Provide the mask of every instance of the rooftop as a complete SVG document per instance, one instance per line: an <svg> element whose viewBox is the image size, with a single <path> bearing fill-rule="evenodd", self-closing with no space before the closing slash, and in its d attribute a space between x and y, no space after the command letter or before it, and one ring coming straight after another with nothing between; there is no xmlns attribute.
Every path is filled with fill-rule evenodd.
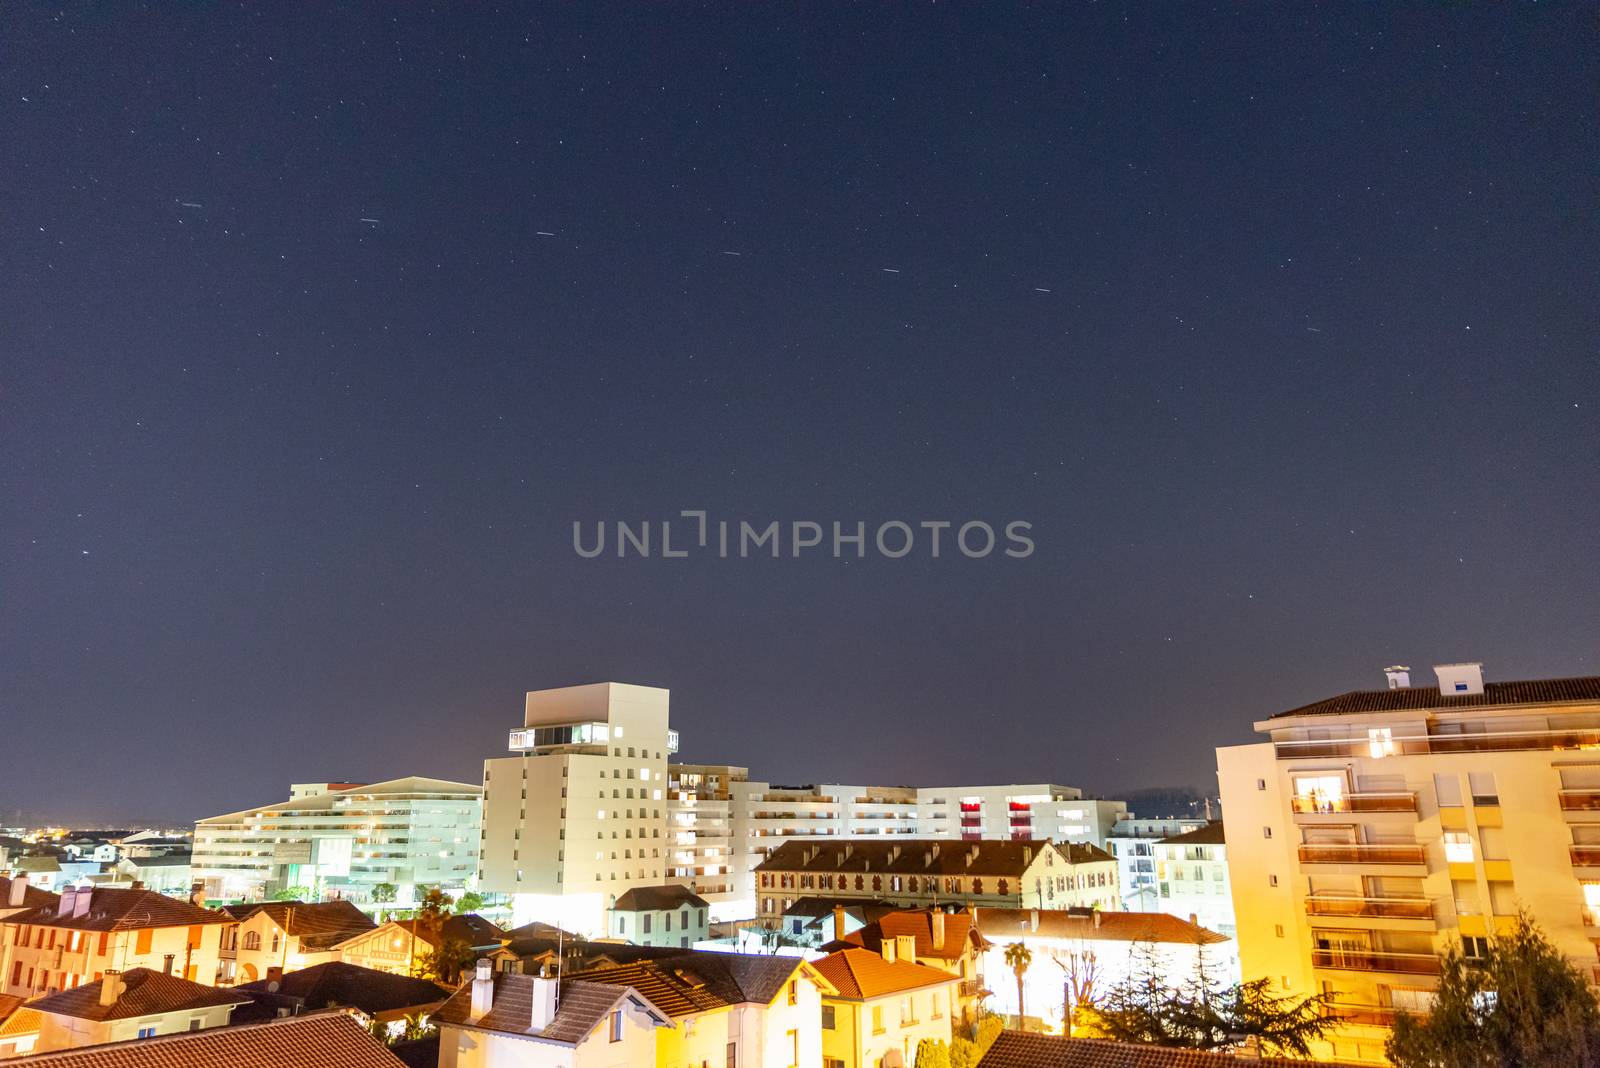
<svg viewBox="0 0 1600 1068"><path fill-rule="evenodd" d="M1224 826L1223 821L1215 821L1204 827L1163 839L1157 844L1204 845L1225 845Z"/></svg>
<svg viewBox="0 0 1600 1068"><path fill-rule="evenodd" d="M681 951L675 954L600 966L578 974L583 980L633 988L670 1016L678 1017L739 1004L769 1004L778 996L788 981L805 962L800 957Z"/></svg>
<svg viewBox="0 0 1600 1068"><path fill-rule="evenodd" d="M78 895L77 904L86 893L90 903L83 915L59 913L66 908L66 894L59 901L7 916L5 922L92 931L113 931L133 929L229 923L229 917L224 913L201 908L189 902L148 890L124 888L96 888Z"/></svg>
<svg viewBox="0 0 1600 1068"><path fill-rule="evenodd" d="M248 995L203 985L172 975L143 968L135 968L120 974L124 989L110 1005L100 1003L102 991L110 976L30 1002L29 1007L43 1013L100 1022L196 1009L245 1004L252 1000Z"/></svg>
<svg viewBox="0 0 1600 1068"><path fill-rule="evenodd" d="M1253 1054L1246 1055L1128 1043L1097 1039L1068 1038L1007 1030L1003 1032L978 1063L980 1068L1304 1068L1308 1061ZM1342 1062L1318 1062L1340 1068Z"/></svg>
<svg viewBox="0 0 1600 1068"><path fill-rule="evenodd" d="M666 885L632 888L620 896L612 908L617 911L635 912L644 911L672 911L683 907L696 908L707 908L709 903L685 886L670 884Z"/></svg>
<svg viewBox="0 0 1600 1068"><path fill-rule="evenodd" d="M1169 914L1148 912L1101 912L1085 909L1049 910L1001 908L978 909L976 919L980 932L992 942L1005 943L1029 934L1036 934L1040 937L1108 941L1205 945L1228 941L1225 936Z"/></svg>
<svg viewBox="0 0 1600 1068"><path fill-rule="evenodd" d="M39 1054L6 1061L7 1068L257 1068L404 1068L403 1064L345 1013L327 1013L238 1027L218 1028Z"/></svg>
<svg viewBox="0 0 1600 1068"><path fill-rule="evenodd" d="M757 871L849 872L920 875L1020 876L1041 852L1052 848L1071 864L1115 860L1108 853L1090 844L1053 844L1049 839L1027 840L994 839L975 841L932 839L897 839L893 840L832 843L798 840L785 842L756 867Z"/></svg>
<svg viewBox="0 0 1600 1068"><path fill-rule="evenodd" d="M934 910L897 910L847 935L829 948L851 945L879 953L884 939L909 935L915 938L915 951L918 958L959 959L967 950L984 941L973 926L970 913L963 911L944 914L942 941L936 943L934 937Z"/></svg>
<svg viewBox="0 0 1600 1068"><path fill-rule="evenodd" d="M477 1021L471 1020L471 998L473 982L466 982L432 1017L437 1024L471 1027L522 1035L536 1035L549 1041L575 1045L584 1040L619 1003L638 992L603 983L574 979L560 980L557 1011L550 1025L537 1033L531 1027L534 976L497 972L493 977L494 991L490 1011Z"/></svg>
<svg viewBox="0 0 1600 1068"><path fill-rule="evenodd" d="M870 999L902 991L958 982L958 977L947 971L903 960L889 961L878 953L858 947L851 947L833 953L814 962L813 966L837 991L839 996L850 999Z"/></svg>
<svg viewBox="0 0 1600 1068"><path fill-rule="evenodd" d="M234 987L237 992L266 1007L295 1004L311 1009L350 1005L374 1017L441 1003L451 996L452 991L428 980L393 974L342 962L330 962L287 973L277 980L263 980Z"/></svg>
<svg viewBox="0 0 1600 1068"><path fill-rule="evenodd" d="M309 949L327 948L360 934L374 930L378 925L364 912L348 901L338 900L329 902L307 903L295 901L223 906L222 912L242 923L263 912L289 935L299 937L302 947Z"/></svg>
<svg viewBox="0 0 1600 1068"><path fill-rule="evenodd" d="M1600 676L1497 682L1483 682L1483 693L1442 696L1437 686L1401 687L1391 689L1349 692L1276 714L1271 719L1308 716L1356 714L1416 710L1434 710L1449 711L1472 708L1600 701Z"/></svg>

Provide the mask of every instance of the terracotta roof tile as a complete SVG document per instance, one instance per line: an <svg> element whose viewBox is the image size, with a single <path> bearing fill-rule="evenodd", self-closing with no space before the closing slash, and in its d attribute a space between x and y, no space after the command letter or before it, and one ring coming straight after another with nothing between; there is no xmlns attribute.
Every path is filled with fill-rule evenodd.
<svg viewBox="0 0 1600 1068"><path fill-rule="evenodd" d="M453 994L451 990L427 980L380 971L345 962L329 962L286 973L276 980L264 980L237 986L235 990L269 1008L297 1003L309 1009L351 1005L372 1016L441 1004Z"/></svg>
<svg viewBox="0 0 1600 1068"><path fill-rule="evenodd" d="M853 947L838 951L813 962L813 967L838 991L839 996L850 999L874 998L901 991L957 982L957 976L936 968L907 961L887 961L880 954L865 949Z"/></svg>
<svg viewBox="0 0 1600 1068"><path fill-rule="evenodd" d="M599 967L580 973L580 979L633 988L668 1015L678 1017L738 1004L767 1004L774 1000L796 970L805 963L800 957L682 951L674 954Z"/></svg>
<svg viewBox="0 0 1600 1068"><path fill-rule="evenodd" d="M1194 1050L1093 1039L1074 1039L1005 1030L979 1061L979 1068L1302 1068L1309 1062L1269 1056L1238 1056L1224 1052ZM1340 1068L1340 1062L1316 1062Z"/></svg>
<svg viewBox="0 0 1600 1068"><path fill-rule="evenodd" d="M1159 844L1208 845L1225 845L1224 825L1222 821L1214 821L1206 826L1160 840Z"/></svg>
<svg viewBox="0 0 1600 1068"><path fill-rule="evenodd" d="M29 1007L19 1007L0 1018L0 1038L10 1038L18 1036L38 1033L42 1025L42 1015L36 1010Z"/></svg>
<svg viewBox="0 0 1600 1068"><path fill-rule="evenodd" d="M274 924L300 939L302 947L309 949L330 948L340 942L376 929L378 925L363 911L348 901L338 900L317 903L289 902L274 902L225 906L224 911L241 922L261 913L266 913Z"/></svg>
<svg viewBox="0 0 1600 1068"><path fill-rule="evenodd" d="M1416 710L1450 711L1464 708L1600 701L1600 676L1497 682L1485 682L1483 694L1441 696L1438 687L1407 687L1370 691L1353 691L1276 714L1273 719L1302 716L1331 715Z"/></svg>
<svg viewBox="0 0 1600 1068"><path fill-rule="evenodd" d="M1047 839L1029 840L995 839L968 841L933 839L900 839L835 843L789 840L772 852L755 870L771 872L832 872L1020 877L1042 850L1052 848L1071 864L1114 860L1107 852L1089 844L1054 844Z"/></svg>
<svg viewBox="0 0 1600 1068"><path fill-rule="evenodd" d="M964 911L944 914L942 942L936 944L933 936L934 918L932 909L896 910L856 930L828 948L852 945L880 953L883 939L909 935L915 938L915 950L918 958L959 959L973 945L974 939L981 942L981 937L972 926L970 913Z"/></svg>
<svg viewBox="0 0 1600 1068"><path fill-rule="evenodd" d="M1098 912L1088 909L1046 910L1000 908L982 908L977 911L977 924L983 935L992 942L1005 943L1034 932L1034 916L1038 918L1037 934L1041 937L1134 942L1195 944L1203 945L1228 941L1227 937L1172 915L1148 912Z"/></svg>
<svg viewBox="0 0 1600 1068"><path fill-rule="evenodd" d="M70 929L102 931L230 923L227 914L201 908L189 902L148 890L123 888L94 888L90 894L88 909L84 915L59 915L59 903L35 908L8 916L4 922Z"/></svg>
<svg viewBox="0 0 1600 1068"><path fill-rule="evenodd" d="M102 1005L100 1001L105 978L35 1000L29 1007L48 1014L94 1021L107 1021L193 1009L250 1003L249 995L203 985L175 976L143 968L134 968L120 975L125 988L111 1005Z"/></svg>
<svg viewBox="0 0 1600 1068"><path fill-rule="evenodd" d="M246 1026L212 1029L34 1055L7 1061L7 1068L404 1068L403 1064L345 1013L327 1013Z"/></svg>
<svg viewBox="0 0 1600 1068"><path fill-rule="evenodd" d="M680 885L662 885L646 887L636 887L625 892L615 903L613 910L630 912L647 911L670 911L684 907L695 908L709 908L707 901L688 888Z"/></svg>
<svg viewBox="0 0 1600 1068"><path fill-rule="evenodd" d="M536 1035L547 1040L576 1046L629 994L628 990L601 983L568 978L561 981L558 1010L550 1026L537 1032L531 1029L533 976L498 972L494 976L494 994L489 1013L475 1021L470 1019L472 982L468 982L434 1014L433 1019L441 1025L454 1025L521 1035Z"/></svg>

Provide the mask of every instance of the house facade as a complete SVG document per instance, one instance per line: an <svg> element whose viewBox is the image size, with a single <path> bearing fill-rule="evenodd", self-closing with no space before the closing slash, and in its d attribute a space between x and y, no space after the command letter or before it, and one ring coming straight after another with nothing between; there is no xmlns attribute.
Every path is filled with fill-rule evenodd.
<svg viewBox="0 0 1600 1068"><path fill-rule="evenodd" d="M634 888L621 895L609 911L609 936L639 945L688 948L709 937L709 902L681 885L664 885Z"/></svg>
<svg viewBox="0 0 1600 1068"><path fill-rule="evenodd" d="M908 1068L915 1063L916 1048L924 1040L950 1043L957 1014L958 979L947 971L916 962L913 936L907 935L883 940L880 952L854 947L839 950L815 962L815 967L833 989L823 995L821 1026L824 1068Z"/></svg>

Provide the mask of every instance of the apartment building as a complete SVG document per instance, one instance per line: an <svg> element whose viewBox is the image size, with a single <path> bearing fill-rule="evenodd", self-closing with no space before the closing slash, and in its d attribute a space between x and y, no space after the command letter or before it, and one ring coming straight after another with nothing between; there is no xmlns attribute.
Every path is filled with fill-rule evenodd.
<svg viewBox="0 0 1600 1068"><path fill-rule="evenodd" d="M767 925L775 925L793 902L802 897L884 901L899 906L922 907L956 903L997 907L1018 907L1034 904L1055 908L1078 906L1115 909L1118 901L1115 859L1093 845L1054 844L1048 841L953 841L933 839L910 839L899 841L788 842L757 867L758 917Z"/></svg>
<svg viewBox="0 0 1600 1068"><path fill-rule="evenodd" d="M1140 818L1130 816L1115 823L1103 846L1118 862L1122 907L1130 911L1158 911L1160 894L1156 873L1155 846L1161 840L1204 827L1208 821L1198 818Z"/></svg>
<svg viewBox="0 0 1600 1068"><path fill-rule="evenodd" d="M754 914L754 901L748 851L742 847L747 834L735 834L734 819L736 804L742 813L743 792L736 801L735 788L748 784L748 769L736 766L673 764L669 768L667 816L671 847L666 868L666 880L683 885L706 900L712 922L739 919Z"/></svg>
<svg viewBox="0 0 1600 1068"><path fill-rule="evenodd" d="M439 886L455 894L472 887L477 870L478 832L482 814L481 789L475 785L421 777L408 777L373 784L321 783L291 785L289 800L197 821L191 863L194 878L203 882L208 899L257 901L274 891L300 886L309 900L333 896L369 902L375 886L388 883L396 888L396 906L414 905L419 887Z"/></svg>
<svg viewBox="0 0 1600 1068"><path fill-rule="evenodd" d="M1437 685L1412 686L1408 668L1388 669L1386 689L1345 693L1273 716L1254 725L1268 741L1218 749L1218 772L1228 824L1227 855L1244 976L1268 976L1283 993L1306 994L1332 989L1349 1020L1325 1055L1379 1063L1388 1025L1397 1009L1426 1009L1435 987L1440 949L1458 940L1470 956L1525 907L1570 960L1594 970L1600 928L1600 677L1486 683L1479 663L1437 665Z"/></svg>
<svg viewBox="0 0 1600 1068"><path fill-rule="evenodd" d="M958 838L966 840L1003 839L1050 839L1058 842L1089 843L1103 848L1117 821L1130 817L1123 802L1085 798L1080 789L1053 784L1017 785L920 788L917 792L918 834L923 837Z"/></svg>
<svg viewBox="0 0 1600 1068"><path fill-rule="evenodd" d="M482 890L511 896L515 925L539 920L595 937L604 934L606 910L630 888L663 884L672 846L667 817L667 760L677 747L677 734L668 727L669 692L664 689L607 682L527 693L522 725L510 732L509 747L515 755L485 761L479 874Z"/></svg>
<svg viewBox="0 0 1600 1068"><path fill-rule="evenodd" d="M1234 907L1228 876L1224 824L1218 821L1206 826L1161 840L1155 844L1155 860L1158 880L1155 910L1186 919L1232 939L1236 934Z"/></svg>
<svg viewBox="0 0 1600 1068"><path fill-rule="evenodd" d="M29 997L68 990L99 980L107 971L143 968L209 984L217 971L221 930L231 921L224 915L144 889L99 889L65 890L55 902L13 913L0 920L0 993Z"/></svg>

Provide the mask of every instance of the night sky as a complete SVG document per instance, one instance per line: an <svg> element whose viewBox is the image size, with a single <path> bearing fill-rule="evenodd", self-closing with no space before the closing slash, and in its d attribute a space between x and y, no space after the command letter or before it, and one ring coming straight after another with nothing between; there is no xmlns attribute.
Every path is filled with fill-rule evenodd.
<svg viewBox="0 0 1600 1068"><path fill-rule="evenodd" d="M205 4L70 10L14 3L0 17L0 816L194 818L282 798L290 781L424 774L475 781L519 721L524 690L607 679L671 687L683 759L739 763L776 782L1064 782L1106 793L1160 783L1214 786L1212 746L1249 740L1252 719L1339 691L1381 687L1384 665L1475 659L1496 679L1600 673L1600 23L1589 5L1084 6L554 5L543 11ZM578 559L572 522L664 520L696 507L731 521L1027 520L1037 547L1030 558Z"/></svg>

